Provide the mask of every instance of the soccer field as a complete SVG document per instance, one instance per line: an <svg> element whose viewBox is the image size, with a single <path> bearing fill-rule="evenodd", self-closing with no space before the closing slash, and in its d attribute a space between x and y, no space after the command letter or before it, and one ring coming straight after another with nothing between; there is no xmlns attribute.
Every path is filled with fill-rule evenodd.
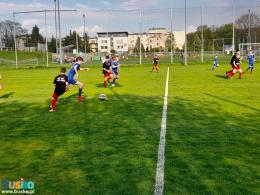
<svg viewBox="0 0 260 195"><path fill-rule="evenodd" d="M53 79L59 72L59 68L37 69L1 70L3 78L3 88L0 92L0 155L1 159L0 168L0 178L5 178L17 181L21 178L35 182L35 194L154 194L158 146L160 134L167 65L160 65L160 73L150 73L151 66L125 66L121 68L120 73L119 85L114 88L103 88L103 79L100 67L93 67L88 71L79 73L79 80L85 84L85 100L82 104L77 101L77 87L73 86L60 99L55 113L48 113L53 88L52 83ZM211 73L211 66L201 65L195 65L183 66L179 64L170 65L170 71L165 159L165 177L164 194L260 194L260 156L259 152L260 128L260 72L257 63L254 74L245 76L242 80L237 79L238 75L233 79L228 80L223 77L225 70L231 67L223 65ZM100 101L97 96L102 93L107 95L107 101Z"/></svg>

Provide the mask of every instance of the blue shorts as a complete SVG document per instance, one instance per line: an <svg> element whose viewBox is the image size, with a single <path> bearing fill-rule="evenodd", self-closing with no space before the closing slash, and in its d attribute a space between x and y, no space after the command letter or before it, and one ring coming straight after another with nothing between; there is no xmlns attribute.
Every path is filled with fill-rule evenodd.
<svg viewBox="0 0 260 195"><path fill-rule="evenodd" d="M254 67L254 64L253 63L249 63L249 67L252 68Z"/></svg>
<svg viewBox="0 0 260 195"><path fill-rule="evenodd" d="M118 71L116 70L112 70L112 72L114 75L118 75Z"/></svg>
<svg viewBox="0 0 260 195"><path fill-rule="evenodd" d="M76 85L77 81L73 78L69 78L68 81L69 84Z"/></svg>

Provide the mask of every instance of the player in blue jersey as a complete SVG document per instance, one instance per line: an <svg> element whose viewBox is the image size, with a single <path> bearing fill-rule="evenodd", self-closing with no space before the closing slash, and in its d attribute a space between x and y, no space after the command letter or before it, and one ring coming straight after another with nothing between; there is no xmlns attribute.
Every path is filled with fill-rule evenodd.
<svg viewBox="0 0 260 195"><path fill-rule="evenodd" d="M118 74L119 66L120 66L118 60L119 59L115 56L113 56L111 62L111 66L113 77L112 86L115 86L115 83L118 78L119 80L119 72Z"/></svg>
<svg viewBox="0 0 260 195"><path fill-rule="evenodd" d="M255 58L253 53L251 49L248 55L248 63L249 67L247 68L246 73L250 70L251 71L251 75L252 73L254 68Z"/></svg>
<svg viewBox="0 0 260 195"><path fill-rule="evenodd" d="M83 100L83 98L82 93L84 85L81 82L77 81L78 75L78 71L83 70L88 70L88 68L81 68L81 63L83 62L83 58L81 57L77 57L75 61L75 63L73 63L71 68L70 69L68 73L68 80L69 84L76 85L80 86L79 87L78 95L78 99L81 103Z"/></svg>
<svg viewBox="0 0 260 195"><path fill-rule="evenodd" d="M213 63L213 67L211 69L212 72L216 67L220 67L219 66L218 56L216 55L214 58Z"/></svg>

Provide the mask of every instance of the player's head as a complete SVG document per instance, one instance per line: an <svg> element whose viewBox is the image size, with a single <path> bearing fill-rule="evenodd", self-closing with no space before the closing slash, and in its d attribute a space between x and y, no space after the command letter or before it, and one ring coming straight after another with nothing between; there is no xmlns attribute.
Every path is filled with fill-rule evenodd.
<svg viewBox="0 0 260 195"><path fill-rule="evenodd" d="M218 58L217 54L216 56L215 54L215 58Z"/></svg>
<svg viewBox="0 0 260 195"><path fill-rule="evenodd" d="M240 53L239 49L236 53L236 57L239 58L240 58Z"/></svg>
<svg viewBox="0 0 260 195"><path fill-rule="evenodd" d="M62 73L66 73L66 67L62 67L60 71Z"/></svg>
<svg viewBox="0 0 260 195"><path fill-rule="evenodd" d="M116 60L116 56L112 56L112 60L115 61Z"/></svg>
<svg viewBox="0 0 260 195"><path fill-rule="evenodd" d="M76 59L76 62L80 64L84 61L82 57L78 56Z"/></svg>
<svg viewBox="0 0 260 195"><path fill-rule="evenodd" d="M110 60L110 56L108 54L107 57L106 55L103 63L106 62L108 62Z"/></svg>

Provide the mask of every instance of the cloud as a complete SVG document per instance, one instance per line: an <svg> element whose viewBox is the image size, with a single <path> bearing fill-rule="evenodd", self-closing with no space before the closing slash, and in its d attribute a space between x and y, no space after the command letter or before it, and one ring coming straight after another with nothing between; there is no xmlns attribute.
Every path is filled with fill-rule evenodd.
<svg viewBox="0 0 260 195"><path fill-rule="evenodd" d="M42 24L44 24L44 20L40 19L24 19L21 23L22 27L27 29L31 28L36 25L38 26Z"/></svg>
<svg viewBox="0 0 260 195"><path fill-rule="evenodd" d="M101 3L106 6L109 6L111 3L109 1L103 0L101 2Z"/></svg>
<svg viewBox="0 0 260 195"><path fill-rule="evenodd" d="M90 8L89 7L87 4L77 3L75 5L77 10L80 11L84 11Z"/></svg>
<svg viewBox="0 0 260 195"><path fill-rule="evenodd" d="M121 8L126 9L135 9L144 8L149 6L150 7L158 5L160 2L160 0L141 0L143 1L137 0L129 0L122 2L120 5Z"/></svg>
<svg viewBox="0 0 260 195"><path fill-rule="evenodd" d="M197 29L197 27L193 25L189 25L191 26L187 26L187 31L188 33L193 32L195 32Z"/></svg>
<svg viewBox="0 0 260 195"><path fill-rule="evenodd" d="M39 10L46 9L53 9L53 5L48 4L44 4L35 2L34 3L26 4L12 3L0 2L0 12L12 12L23 11L36 10L41 9Z"/></svg>

